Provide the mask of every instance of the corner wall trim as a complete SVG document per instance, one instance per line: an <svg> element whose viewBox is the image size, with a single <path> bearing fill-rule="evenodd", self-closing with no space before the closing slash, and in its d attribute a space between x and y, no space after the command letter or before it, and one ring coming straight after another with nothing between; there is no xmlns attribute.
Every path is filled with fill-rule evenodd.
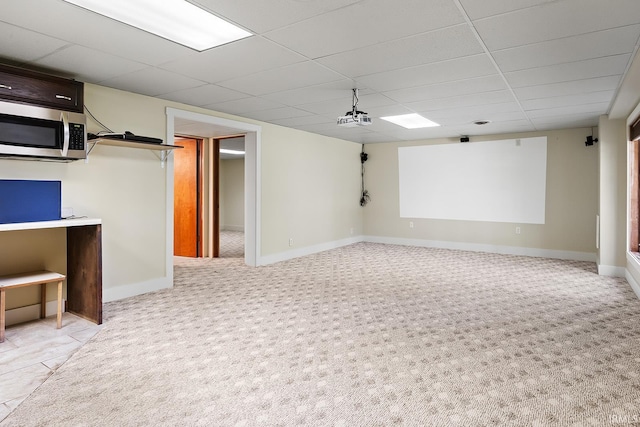
<svg viewBox="0 0 640 427"><path fill-rule="evenodd" d="M329 242L328 242L287 251L261 257L259 265L267 265L300 257L309 255L361 242L364 239L360 236Z"/></svg>
<svg viewBox="0 0 640 427"><path fill-rule="evenodd" d="M614 266L606 265L602 265L598 264L597 267L598 274L604 276L617 277L626 278L627 270L623 267Z"/></svg>

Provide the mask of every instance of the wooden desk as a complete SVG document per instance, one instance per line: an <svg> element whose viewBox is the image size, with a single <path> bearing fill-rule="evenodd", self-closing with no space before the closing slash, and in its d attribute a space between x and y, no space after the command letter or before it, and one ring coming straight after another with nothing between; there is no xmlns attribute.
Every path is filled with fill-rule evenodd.
<svg viewBox="0 0 640 427"><path fill-rule="evenodd" d="M102 255L101 220L93 218L88 219L76 219L8 224L0 224L0 232L7 231L35 230L53 228L66 228L67 244L67 311L94 322L102 325Z"/></svg>

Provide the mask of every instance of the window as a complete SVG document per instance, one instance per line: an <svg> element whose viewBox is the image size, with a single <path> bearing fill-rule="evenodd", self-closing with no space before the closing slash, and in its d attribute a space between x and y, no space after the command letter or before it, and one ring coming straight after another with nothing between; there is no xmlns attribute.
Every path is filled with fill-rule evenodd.
<svg viewBox="0 0 640 427"><path fill-rule="evenodd" d="M631 175L630 202L630 245L629 250L632 252L640 252L640 226L639 222L640 208L640 116L630 125L629 132L631 142L630 147L630 171Z"/></svg>

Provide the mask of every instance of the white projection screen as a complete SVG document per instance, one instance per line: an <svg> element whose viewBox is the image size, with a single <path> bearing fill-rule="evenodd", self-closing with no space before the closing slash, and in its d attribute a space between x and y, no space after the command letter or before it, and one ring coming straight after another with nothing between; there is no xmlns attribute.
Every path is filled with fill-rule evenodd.
<svg viewBox="0 0 640 427"><path fill-rule="evenodd" d="M403 147L398 147L400 217L540 224L545 224L547 137L528 138L481 142Z"/></svg>

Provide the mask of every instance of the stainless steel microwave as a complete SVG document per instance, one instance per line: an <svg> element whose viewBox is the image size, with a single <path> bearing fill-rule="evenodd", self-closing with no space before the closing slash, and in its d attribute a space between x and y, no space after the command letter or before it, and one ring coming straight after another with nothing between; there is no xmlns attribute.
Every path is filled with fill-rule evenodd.
<svg viewBox="0 0 640 427"><path fill-rule="evenodd" d="M63 161L71 161L87 158L87 145L86 118L84 114L47 108L38 106L0 101L0 158Z"/></svg>

